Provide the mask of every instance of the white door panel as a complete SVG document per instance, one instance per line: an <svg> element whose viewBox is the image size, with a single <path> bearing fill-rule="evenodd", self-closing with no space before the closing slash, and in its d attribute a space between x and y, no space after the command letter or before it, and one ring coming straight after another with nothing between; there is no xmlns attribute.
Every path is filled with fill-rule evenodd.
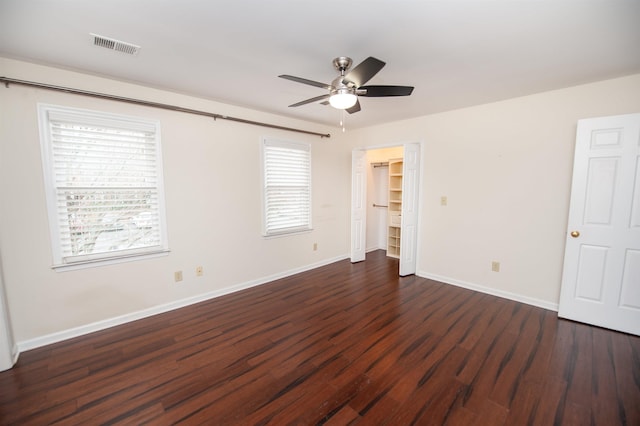
<svg viewBox="0 0 640 426"><path fill-rule="evenodd" d="M404 145L403 164L403 176L401 225L400 256L400 269L399 274L403 276L415 274L417 265L417 235L418 213L419 187L420 155L420 143L409 143Z"/></svg>
<svg viewBox="0 0 640 426"><path fill-rule="evenodd" d="M365 260L366 252L366 185L367 181L366 166L366 151L362 150L354 150L352 153L352 178L351 223L351 262L357 262Z"/></svg>
<svg viewBox="0 0 640 426"><path fill-rule="evenodd" d="M614 193L616 182L616 176L619 162L619 158L593 158L589 160L588 171L588 179L585 206L584 224L591 225L611 225L613 207Z"/></svg>
<svg viewBox="0 0 640 426"><path fill-rule="evenodd" d="M608 247L595 246L589 245L583 245L579 248L580 252L579 254L578 275L576 285L576 298L589 301L602 302L607 255L609 251Z"/></svg>
<svg viewBox="0 0 640 426"><path fill-rule="evenodd" d="M625 258L623 273L622 286L619 306L634 310L640 310L640 286L637 281L640 276L640 250L627 250Z"/></svg>
<svg viewBox="0 0 640 426"><path fill-rule="evenodd" d="M576 142L572 188L559 312L559 316L625 332L640 335L640 114L579 120Z"/></svg>

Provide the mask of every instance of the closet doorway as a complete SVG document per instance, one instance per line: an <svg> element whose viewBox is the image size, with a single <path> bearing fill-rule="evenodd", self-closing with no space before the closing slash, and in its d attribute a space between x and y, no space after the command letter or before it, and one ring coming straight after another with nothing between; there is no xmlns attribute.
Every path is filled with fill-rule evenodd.
<svg viewBox="0 0 640 426"><path fill-rule="evenodd" d="M418 188L420 172L420 143L408 143L403 145L366 149L353 151L352 162L352 207L351 230L351 262L364 261L366 252L379 249L385 250L388 256L400 259L400 276L416 273L418 202L419 193Z"/></svg>

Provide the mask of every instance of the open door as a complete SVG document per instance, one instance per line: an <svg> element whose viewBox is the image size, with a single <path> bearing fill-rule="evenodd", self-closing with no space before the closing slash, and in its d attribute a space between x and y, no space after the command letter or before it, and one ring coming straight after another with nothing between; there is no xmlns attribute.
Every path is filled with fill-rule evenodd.
<svg viewBox="0 0 640 426"><path fill-rule="evenodd" d="M417 235L419 192L420 166L420 143L409 143L404 145L403 166L403 180L401 226L400 257L399 275L403 276L415 274L417 261Z"/></svg>
<svg viewBox="0 0 640 426"><path fill-rule="evenodd" d="M6 304L4 287L1 260L0 263L0 371L4 371L11 368L17 360L18 350L13 338L7 304Z"/></svg>
<svg viewBox="0 0 640 426"><path fill-rule="evenodd" d="M352 165L351 220L351 262L353 263L365 260L366 252L366 185L367 181L366 164L366 150L354 150L352 153Z"/></svg>
<svg viewBox="0 0 640 426"><path fill-rule="evenodd" d="M627 115L580 120L578 124L564 266L558 316L640 336L640 114Z"/></svg>

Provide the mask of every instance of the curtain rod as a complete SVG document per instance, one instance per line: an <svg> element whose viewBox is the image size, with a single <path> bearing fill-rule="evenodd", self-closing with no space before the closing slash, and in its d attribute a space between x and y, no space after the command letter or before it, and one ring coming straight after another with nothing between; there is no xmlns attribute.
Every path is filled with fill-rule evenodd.
<svg viewBox="0 0 640 426"><path fill-rule="evenodd" d="M0 77L0 82L4 83L7 88L12 84L21 85L62 92L110 100L145 106L181 112L210 117L215 120L220 119L259 126L319 136L322 138L329 138L332 136L328 133L321 133L304 130L260 122L224 115L167 104L141 100L94 92L87 91L35 82L20 80L4 77Z"/></svg>

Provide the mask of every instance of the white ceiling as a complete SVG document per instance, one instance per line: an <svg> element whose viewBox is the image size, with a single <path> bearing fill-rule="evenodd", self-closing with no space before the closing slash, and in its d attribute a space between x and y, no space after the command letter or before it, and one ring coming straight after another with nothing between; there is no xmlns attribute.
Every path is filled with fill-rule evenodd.
<svg viewBox="0 0 640 426"><path fill-rule="evenodd" d="M362 111L347 117L347 126L353 128L413 117L626 75L640 73L640 1L501 0L487 1L329 0L0 0L0 55L97 74L315 122L338 125L339 111L316 103L289 109L287 105L323 94L321 89L277 78L282 73L328 83L338 76L331 63L336 56L350 56L356 64L371 55L388 63L368 84L415 85L411 97L361 99ZM90 32L142 46L138 55L133 56L93 46Z"/></svg>

